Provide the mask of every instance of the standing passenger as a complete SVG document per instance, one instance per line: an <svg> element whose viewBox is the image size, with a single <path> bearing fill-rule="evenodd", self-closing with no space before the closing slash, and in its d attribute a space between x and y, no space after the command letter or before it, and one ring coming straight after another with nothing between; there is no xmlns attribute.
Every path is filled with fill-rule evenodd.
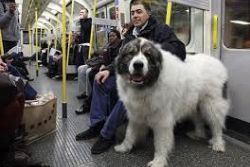
<svg viewBox="0 0 250 167"><path fill-rule="evenodd" d="M2 32L3 43L4 51L5 53L9 51L12 48L16 46L19 39L19 31L18 16L18 12L16 9L16 5L15 0L1 0L0 3L0 28Z"/></svg>
<svg viewBox="0 0 250 167"><path fill-rule="evenodd" d="M80 30L79 47L79 51L80 51L77 59L76 62L77 67L79 67L81 65L85 64L85 62L88 57L88 52L90 44L89 45L90 40L91 28L92 23L92 19L90 18L88 18L88 9L84 8L80 11Z"/></svg>

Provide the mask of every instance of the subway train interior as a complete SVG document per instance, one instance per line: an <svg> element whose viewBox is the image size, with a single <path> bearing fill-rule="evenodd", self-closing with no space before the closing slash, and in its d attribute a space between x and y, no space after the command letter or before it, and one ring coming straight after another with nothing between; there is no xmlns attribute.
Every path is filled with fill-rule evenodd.
<svg viewBox="0 0 250 167"><path fill-rule="evenodd" d="M21 121L15 132L15 141L10 145L15 145L12 162L18 160L18 152L22 162L18 166L39 166L62 167L143 167L154 158L154 136L151 132L128 153L122 154L115 151L114 146L122 141L125 135L127 124L126 120L116 129L115 138L110 148L99 154L93 154L92 146L96 144L97 138L92 138L88 140L76 140L78 134L87 129L91 124L90 118L93 99L81 96L83 91L79 85L82 79L79 75L80 71L78 67L91 62L96 54L104 54L113 32L121 32L121 40L127 37L121 31L134 25L131 21L132 14L130 4L131 0L1 0L0 5L0 48L1 62L7 66L17 66L24 83L29 85L30 97L26 99ZM229 79L227 85L230 101L230 108L226 118L223 132L226 148L225 152L219 153L212 151L208 146L207 140L203 139L197 141L189 138L186 134L193 127L188 120L176 125L174 136L175 140L173 149L168 159L168 166L175 167L246 167L250 166L250 74L250 21L250 0L147 0L151 7L150 15L155 17L160 24L167 24L176 35L178 39L185 44L186 52L189 56L195 56L198 52L214 57L222 62L227 70ZM19 38L14 47L6 50L6 24L1 23L3 16L12 10L17 19ZM89 22L81 23L83 11L88 11L87 18L91 18ZM90 23L88 35L83 34L82 27ZM11 5L15 4L15 10L11 9ZM10 74L7 69L4 73ZM92 81L97 76L93 75ZM103 103L100 99L97 103ZM2 106L0 110L6 110ZM12 166L17 166L11 162ZM154 167L158 165L148 165Z"/></svg>

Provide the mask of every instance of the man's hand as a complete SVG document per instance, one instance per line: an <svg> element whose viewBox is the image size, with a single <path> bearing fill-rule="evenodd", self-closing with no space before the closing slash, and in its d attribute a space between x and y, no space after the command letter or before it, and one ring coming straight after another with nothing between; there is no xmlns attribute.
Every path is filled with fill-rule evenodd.
<svg viewBox="0 0 250 167"><path fill-rule="evenodd" d="M10 13L14 14L16 10L16 4L14 3L9 3L9 8L8 9Z"/></svg>
<svg viewBox="0 0 250 167"><path fill-rule="evenodd" d="M0 58L0 73L7 71L7 65L3 62L2 62Z"/></svg>
<svg viewBox="0 0 250 167"><path fill-rule="evenodd" d="M106 80L110 75L110 71L106 70L102 71L99 71L95 76L95 80L96 80L98 84L104 83Z"/></svg>

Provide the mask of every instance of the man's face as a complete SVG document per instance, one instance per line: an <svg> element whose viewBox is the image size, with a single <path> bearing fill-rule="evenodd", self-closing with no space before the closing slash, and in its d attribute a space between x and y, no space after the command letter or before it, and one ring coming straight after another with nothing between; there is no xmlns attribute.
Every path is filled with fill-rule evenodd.
<svg viewBox="0 0 250 167"><path fill-rule="evenodd" d="M88 17L88 12L84 9L83 8L80 12L80 18L83 19Z"/></svg>
<svg viewBox="0 0 250 167"><path fill-rule="evenodd" d="M149 16L150 16L148 12L144 7L142 4L138 4L136 5L132 5L131 8L131 16L132 22L135 27L141 27L146 23L149 18Z"/></svg>

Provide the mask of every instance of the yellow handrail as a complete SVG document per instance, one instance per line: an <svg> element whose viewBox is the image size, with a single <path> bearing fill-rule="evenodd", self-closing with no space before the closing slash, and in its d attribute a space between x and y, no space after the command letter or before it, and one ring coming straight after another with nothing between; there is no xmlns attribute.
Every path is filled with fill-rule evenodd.
<svg viewBox="0 0 250 167"><path fill-rule="evenodd" d="M1 30L0 31L0 56L3 55L4 55L4 51L3 42Z"/></svg>
<svg viewBox="0 0 250 167"><path fill-rule="evenodd" d="M29 40L30 50L30 55L34 54L32 52L32 34L30 25L29 24L28 29Z"/></svg>
<svg viewBox="0 0 250 167"><path fill-rule="evenodd" d="M168 1L167 6L166 13L167 11L166 16L166 24L170 26L171 21L172 9L172 2L170 1Z"/></svg>
<svg viewBox="0 0 250 167"><path fill-rule="evenodd" d="M35 10L35 29L36 43L36 76L40 75L39 74L38 58L38 24L37 26L38 22L37 9L36 7Z"/></svg>
<svg viewBox="0 0 250 167"><path fill-rule="evenodd" d="M88 59L92 58L91 57L91 55L93 47L93 40L94 26L94 22L93 24L94 20L93 20L92 21L91 29L90 40L90 44L89 48ZM96 10L97 4L97 0L94 0L93 11L93 19L97 16L96 15Z"/></svg>
<svg viewBox="0 0 250 167"><path fill-rule="evenodd" d="M64 0L62 0L62 39L61 44L62 42L62 106L63 118L67 118L67 94L66 77L66 1Z"/></svg>
<svg viewBox="0 0 250 167"><path fill-rule="evenodd" d="M169 25L170 25L171 21L172 11L172 2L168 1L168 3L166 9L167 10L166 13L166 24Z"/></svg>
<svg viewBox="0 0 250 167"><path fill-rule="evenodd" d="M218 17L219 16L215 15L213 17L213 49L217 49L218 45Z"/></svg>

